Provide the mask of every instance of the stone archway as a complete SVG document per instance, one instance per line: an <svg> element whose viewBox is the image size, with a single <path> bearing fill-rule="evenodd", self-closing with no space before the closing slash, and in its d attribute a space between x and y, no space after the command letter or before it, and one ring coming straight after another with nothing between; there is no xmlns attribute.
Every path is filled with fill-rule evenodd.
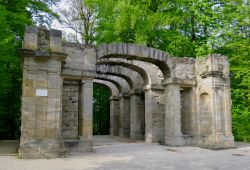
<svg viewBox="0 0 250 170"><path fill-rule="evenodd" d="M131 75L125 75L112 71L113 67L118 66L135 71L141 78L145 100L145 141L150 142L162 142L169 145L192 145L213 148L226 148L234 146L231 124L231 118L229 66L227 57L218 55L210 55L201 59L187 58L179 58L173 57L162 51L141 45L121 43L104 44L98 47L73 43L61 43L62 32L57 30L40 28L30 26L26 29L23 47L20 51L23 62L23 81L20 155L25 158L46 158L57 157L64 151L72 151L84 152L93 150L92 139L93 83L95 79L109 81L117 87L119 94L119 99L113 96L114 104L113 110L119 108L120 121L127 125L120 124L114 131L115 136L118 128L122 137L130 137L130 126L133 121L122 121L128 118L123 115L132 113L130 108L132 99L135 103L139 98L136 93L137 80ZM63 138L62 123L63 107L67 104L78 112L78 132L70 142ZM202 121L207 121L211 128L210 133L204 133L199 119L205 119L203 113L205 105L210 102L209 119ZM65 94L65 84L70 81L74 90L71 97L75 96L77 106L70 103L70 96ZM107 65L110 75L102 74L97 74L97 65ZM210 94L208 98L200 94Z"/></svg>
<svg viewBox="0 0 250 170"><path fill-rule="evenodd" d="M170 76L170 70L167 63L168 59L170 55L163 51L145 46L146 45L139 45L127 43L112 43L110 44L104 44L98 47L97 52L97 57L98 59L107 58L121 58L129 60L135 60L142 61L154 64L158 66L162 72L165 78Z"/></svg>

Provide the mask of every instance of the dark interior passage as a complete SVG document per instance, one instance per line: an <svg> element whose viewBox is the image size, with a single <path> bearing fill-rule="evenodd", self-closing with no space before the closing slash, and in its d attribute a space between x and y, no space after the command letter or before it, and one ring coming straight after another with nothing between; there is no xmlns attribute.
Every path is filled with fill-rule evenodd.
<svg viewBox="0 0 250 170"><path fill-rule="evenodd" d="M110 104L109 99L111 95L111 93L110 89L106 86L98 83L94 83L93 90L93 101L94 99L93 106L93 135L107 135L109 134L110 122Z"/></svg>

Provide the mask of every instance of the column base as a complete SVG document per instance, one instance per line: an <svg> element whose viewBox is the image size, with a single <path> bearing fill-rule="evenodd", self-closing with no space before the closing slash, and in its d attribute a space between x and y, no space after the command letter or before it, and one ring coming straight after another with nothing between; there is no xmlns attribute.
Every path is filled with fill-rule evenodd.
<svg viewBox="0 0 250 170"><path fill-rule="evenodd" d="M171 146L182 146L186 145L185 138L184 140L183 136L165 136L165 144Z"/></svg>
<svg viewBox="0 0 250 170"><path fill-rule="evenodd" d="M37 141L33 140L35 141L21 141L20 146L19 156L22 158L27 159L44 159L55 158L59 157L60 147L60 142L56 140Z"/></svg>
<svg viewBox="0 0 250 170"><path fill-rule="evenodd" d="M153 128L155 129L147 130L146 128L145 135L145 142L150 143L164 143L164 140L165 128Z"/></svg>
<svg viewBox="0 0 250 170"><path fill-rule="evenodd" d="M116 129L110 128L110 135L113 136L119 136L119 129Z"/></svg>
<svg viewBox="0 0 250 170"><path fill-rule="evenodd" d="M197 146L198 140L198 136L192 135L183 135L179 136L165 136L165 144L171 146Z"/></svg>
<svg viewBox="0 0 250 170"><path fill-rule="evenodd" d="M144 140L145 137L143 136L145 135L144 132L140 131L130 131L130 139L137 140Z"/></svg>
<svg viewBox="0 0 250 170"><path fill-rule="evenodd" d="M235 146L234 137L232 135L226 136L223 134L215 134L217 135L203 136L199 136L199 140L198 145L203 148L214 149L224 149L235 148Z"/></svg>
<svg viewBox="0 0 250 170"><path fill-rule="evenodd" d="M63 140L63 144L62 151L60 154L61 155L67 155L80 153L93 152L93 142L92 140L84 139L73 139L69 140Z"/></svg>
<svg viewBox="0 0 250 170"><path fill-rule="evenodd" d="M119 131L119 137L125 138L129 138L130 136L130 129L128 128L120 128Z"/></svg>

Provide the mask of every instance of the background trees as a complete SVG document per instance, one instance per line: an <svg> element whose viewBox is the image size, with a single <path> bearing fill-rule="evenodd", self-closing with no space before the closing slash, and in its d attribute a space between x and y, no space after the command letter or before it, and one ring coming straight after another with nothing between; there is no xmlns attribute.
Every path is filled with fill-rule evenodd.
<svg viewBox="0 0 250 170"><path fill-rule="evenodd" d="M232 79L231 77L232 93L233 131L236 139L241 140L250 141L250 49L250 20L249 16L250 10L250 2L246 0L83 0L69 0L74 4L67 3L63 3L69 6L68 10L59 12L61 20L67 27L71 27L80 38L73 38L75 41L80 39L84 43L92 43L96 44L114 42L129 42L143 44L166 51L174 56L183 57L200 57L210 53L220 53L228 56L231 66ZM0 138L18 138L20 107L21 81L21 73L19 57L16 51L20 46L24 30L25 24L45 24L49 25L52 18L59 18L51 9L51 5L55 5L59 0L0 0L0 91Z"/></svg>
<svg viewBox="0 0 250 170"><path fill-rule="evenodd" d="M95 25L96 17L95 19L95 14L92 7L91 6L87 6L85 5L85 1L81 0L68 0L67 3L66 7L64 6L57 10L59 12L60 16L60 17L59 21L66 27L71 29L74 33L72 33L72 34L74 38L70 41L80 42L84 44L91 44L94 42L95 38L95 28L94 30Z"/></svg>
<svg viewBox="0 0 250 170"><path fill-rule="evenodd" d="M0 139L18 139L20 134L20 112L21 80L22 82L20 59L17 53L17 49L21 47L21 42L23 37L25 25L34 24L49 24L51 19L58 16L50 10L51 5L59 1L57 0L0 0L0 67Z"/></svg>
<svg viewBox="0 0 250 170"><path fill-rule="evenodd" d="M95 83L94 84L94 91L93 96L94 100L93 115L93 134L96 135L107 135L109 134L110 122L110 114L109 116L110 111L109 102L109 98L111 95L111 93L108 87L101 84Z"/></svg>
<svg viewBox="0 0 250 170"><path fill-rule="evenodd" d="M236 139L241 140L250 141L250 61L250 20L249 16L250 10L250 2L245 0L158 0L95 0L87 1L86 6L90 5L95 11L97 19L96 28L96 43L125 42L129 42L143 44L166 51L175 56L200 57L210 53L220 53L228 56L231 65L230 69L232 74L231 80L232 94L233 131Z"/></svg>

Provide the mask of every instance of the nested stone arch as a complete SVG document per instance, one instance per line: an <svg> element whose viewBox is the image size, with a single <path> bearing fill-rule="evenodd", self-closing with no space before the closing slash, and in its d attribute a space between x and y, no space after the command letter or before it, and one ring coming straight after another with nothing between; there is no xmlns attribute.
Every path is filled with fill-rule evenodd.
<svg viewBox="0 0 250 170"><path fill-rule="evenodd" d="M112 84L116 84L119 89L120 93L122 94L126 93L125 94L129 93L130 89L131 90L128 83L123 78L116 76L107 75L103 74L97 74L95 78L96 79L104 80L114 83Z"/></svg>
<svg viewBox="0 0 250 170"><path fill-rule="evenodd" d="M97 65L103 65L118 66L122 66L126 68L128 68L134 71L135 71L139 74L140 74L143 79L145 85L146 84L150 84L151 82L150 78L146 71L142 68L136 65L132 65L132 64L125 62L123 62L119 60L115 61L117 60L107 59L102 59L97 62Z"/></svg>
<svg viewBox="0 0 250 170"><path fill-rule="evenodd" d="M97 65L97 72L98 72L102 74L112 75L120 77L126 80L129 85L131 89L140 89L140 91L143 87L143 80L140 74L138 74L138 72L132 70L124 67L119 66L103 65Z"/></svg>
<svg viewBox="0 0 250 170"><path fill-rule="evenodd" d="M122 88L120 84L116 81L106 78L103 76L98 76L93 80L100 80L109 82L115 85L117 88L120 94L121 92L122 94Z"/></svg>
<svg viewBox="0 0 250 170"><path fill-rule="evenodd" d="M115 84L108 81L96 79L94 79L93 82L96 83L101 84L107 86L110 90L112 94L112 96L119 96L119 90L117 86Z"/></svg>
<svg viewBox="0 0 250 170"><path fill-rule="evenodd" d="M110 71L107 71L101 68L102 67L97 67L97 73L102 74L114 76L120 77L124 79L128 84L131 90L132 89L134 88L133 82L130 77L129 77L126 75L121 74L108 70Z"/></svg>
<svg viewBox="0 0 250 170"><path fill-rule="evenodd" d="M129 61L125 59L117 58L104 58L106 59L101 59L97 61L97 65L113 65L111 66L117 65L125 67L133 70L139 73L142 77L144 81L144 85L161 85L162 80L164 79L163 75L161 71L158 67L153 64L140 61L133 61L135 60Z"/></svg>
<svg viewBox="0 0 250 170"><path fill-rule="evenodd" d="M133 44L127 43L113 43L109 44L104 44L100 45L97 49L97 59L108 58L123 58L129 60L135 60L147 62L155 65L159 67L159 68L162 72L164 76L164 78L169 78L171 75L171 73L167 63L168 63L169 58L171 58L169 54L163 51L142 45Z"/></svg>

